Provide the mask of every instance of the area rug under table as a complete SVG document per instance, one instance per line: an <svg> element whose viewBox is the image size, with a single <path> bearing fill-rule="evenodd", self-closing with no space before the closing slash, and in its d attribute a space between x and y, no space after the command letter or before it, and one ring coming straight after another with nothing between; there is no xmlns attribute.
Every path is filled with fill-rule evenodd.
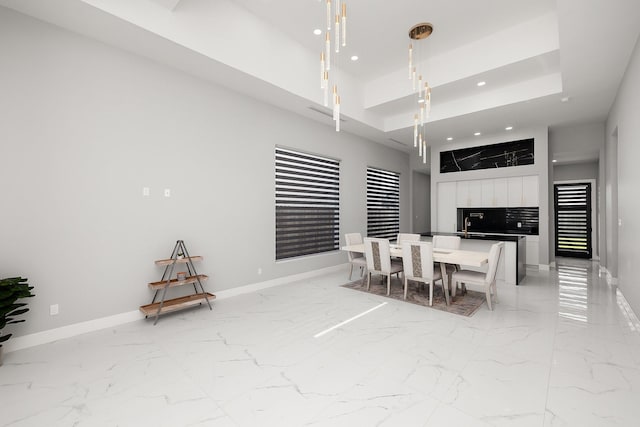
<svg viewBox="0 0 640 427"><path fill-rule="evenodd" d="M484 293L468 290L464 295L458 294L448 307L442 292L442 288L439 284L434 286L433 305L429 307L428 288L426 285L423 290L422 285L410 281L408 286L407 299L404 299L404 287L401 281L392 279L390 295L389 298L407 302L455 314L466 316L471 316L487 301ZM341 285L343 287L387 297L386 292L387 292L386 279L381 282L379 278L372 278L369 292L366 288L366 278L363 284L360 280Z"/></svg>

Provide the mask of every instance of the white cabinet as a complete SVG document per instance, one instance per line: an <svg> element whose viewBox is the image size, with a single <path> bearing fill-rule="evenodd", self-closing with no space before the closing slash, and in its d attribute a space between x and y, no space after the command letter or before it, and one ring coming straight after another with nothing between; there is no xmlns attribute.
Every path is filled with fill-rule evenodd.
<svg viewBox="0 0 640 427"><path fill-rule="evenodd" d="M486 179L480 181L481 191L481 202L480 207L496 207L495 193L494 188L495 188L493 179Z"/></svg>
<svg viewBox="0 0 640 427"><path fill-rule="evenodd" d="M492 180L494 185L494 207L506 207L508 204L508 199L507 195L508 191L507 178L497 178Z"/></svg>
<svg viewBox="0 0 640 427"><path fill-rule="evenodd" d="M478 207L482 206L482 188L481 181L477 180L470 180L466 181L457 181L456 186L456 207Z"/></svg>
<svg viewBox="0 0 640 427"><path fill-rule="evenodd" d="M506 284L515 285L518 283L517 272L518 261L517 258L517 242L504 242L504 250L499 262L498 267L504 270L504 280Z"/></svg>
<svg viewBox="0 0 640 427"><path fill-rule="evenodd" d="M507 178L507 207L535 207L539 206L539 195L538 176L524 176L522 177L511 177Z"/></svg>
<svg viewBox="0 0 640 427"><path fill-rule="evenodd" d="M452 217L445 223L442 215L437 219L438 231L456 231L456 208L497 207L539 207L539 191L538 176L520 176L518 177L498 178L478 180L466 180L454 182L438 183L438 213Z"/></svg>
<svg viewBox="0 0 640 427"><path fill-rule="evenodd" d="M507 207L517 207L521 206L522 200L522 177L508 177L507 180Z"/></svg>
<svg viewBox="0 0 640 427"><path fill-rule="evenodd" d="M479 180L479 188L481 203L479 206L484 207L506 207L508 202L508 187L506 178L497 178L493 179Z"/></svg>
<svg viewBox="0 0 640 427"><path fill-rule="evenodd" d="M457 188L456 182L440 182L437 187L437 226L436 230L442 232L455 232L457 224L457 212L456 208L457 196Z"/></svg>
<svg viewBox="0 0 640 427"><path fill-rule="evenodd" d="M539 206L539 193L538 176L524 176L522 179L522 201L521 206L534 207Z"/></svg>
<svg viewBox="0 0 640 427"><path fill-rule="evenodd" d="M526 264L531 265L539 265L539 236L526 236Z"/></svg>
<svg viewBox="0 0 640 427"><path fill-rule="evenodd" d="M480 207L482 203L482 196L481 198L482 191L482 186L480 180L474 180L468 182L468 198L467 196L468 203L468 207Z"/></svg>
<svg viewBox="0 0 640 427"><path fill-rule="evenodd" d="M469 194L469 181L458 181L454 184L456 184L456 207L470 207L468 198Z"/></svg>

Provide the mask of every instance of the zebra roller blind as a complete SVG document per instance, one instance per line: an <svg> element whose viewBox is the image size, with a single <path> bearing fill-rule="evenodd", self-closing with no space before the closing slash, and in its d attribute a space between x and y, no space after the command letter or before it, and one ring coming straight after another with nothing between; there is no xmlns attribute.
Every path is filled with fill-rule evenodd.
<svg viewBox="0 0 640 427"><path fill-rule="evenodd" d="M375 237L395 239L399 231L399 200L400 194L399 173L388 171L369 167L367 170L367 235L370 237Z"/></svg>
<svg viewBox="0 0 640 427"><path fill-rule="evenodd" d="M339 161L282 148L276 148L275 168L276 178L276 260L330 251L339 249Z"/></svg>

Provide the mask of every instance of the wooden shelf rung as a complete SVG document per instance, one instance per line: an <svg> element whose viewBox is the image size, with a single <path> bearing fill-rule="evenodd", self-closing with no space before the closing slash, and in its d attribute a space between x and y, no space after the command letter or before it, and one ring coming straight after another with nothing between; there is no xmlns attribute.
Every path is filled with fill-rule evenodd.
<svg viewBox="0 0 640 427"><path fill-rule="evenodd" d="M170 281L169 288L174 287L196 283L200 280L200 282L208 281L208 276L200 274L196 276L187 276L184 280L172 279ZM166 286L166 281L160 281L156 282L152 282L148 284L149 288L153 290L162 289Z"/></svg>
<svg viewBox="0 0 640 427"><path fill-rule="evenodd" d="M160 314L176 311L189 307L198 305L202 303L206 303L207 297L210 302L216 298L214 294L208 293L199 293L196 294L165 300L161 310ZM140 307L140 311L147 316L155 316L160 305L160 301L155 303L146 305Z"/></svg>
<svg viewBox="0 0 640 427"><path fill-rule="evenodd" d="M175 260L176 264L182 264L186 263L190 260L195 262L196 261L200 261L204 258L201 256L192 256L188 258L187 257L174 259L167 259L157 260L156 259L155 264L159 266L166 266L172 264Z"/></svg>

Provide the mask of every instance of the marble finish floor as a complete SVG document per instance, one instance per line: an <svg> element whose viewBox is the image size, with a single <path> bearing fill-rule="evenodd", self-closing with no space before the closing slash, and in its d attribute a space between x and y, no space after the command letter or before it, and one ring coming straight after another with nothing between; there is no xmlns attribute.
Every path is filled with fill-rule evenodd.
<svg viewBox="0 0 640 427"><path fill-rule="evenodd" d="M469 318L343 288L347 271L216 301L213 310L197 309L163 317L157 325L141 321L6 354L4 366L0 367L0 426L464 426L635 426L640 424L640 326L614 288L599 277L597 267L589 262L560 259L558 268L549 272L530 270L523 286L498 286L500 301L491 313L485 305ZM379 308L315 339L317 333L375 307Z"/></svg>

